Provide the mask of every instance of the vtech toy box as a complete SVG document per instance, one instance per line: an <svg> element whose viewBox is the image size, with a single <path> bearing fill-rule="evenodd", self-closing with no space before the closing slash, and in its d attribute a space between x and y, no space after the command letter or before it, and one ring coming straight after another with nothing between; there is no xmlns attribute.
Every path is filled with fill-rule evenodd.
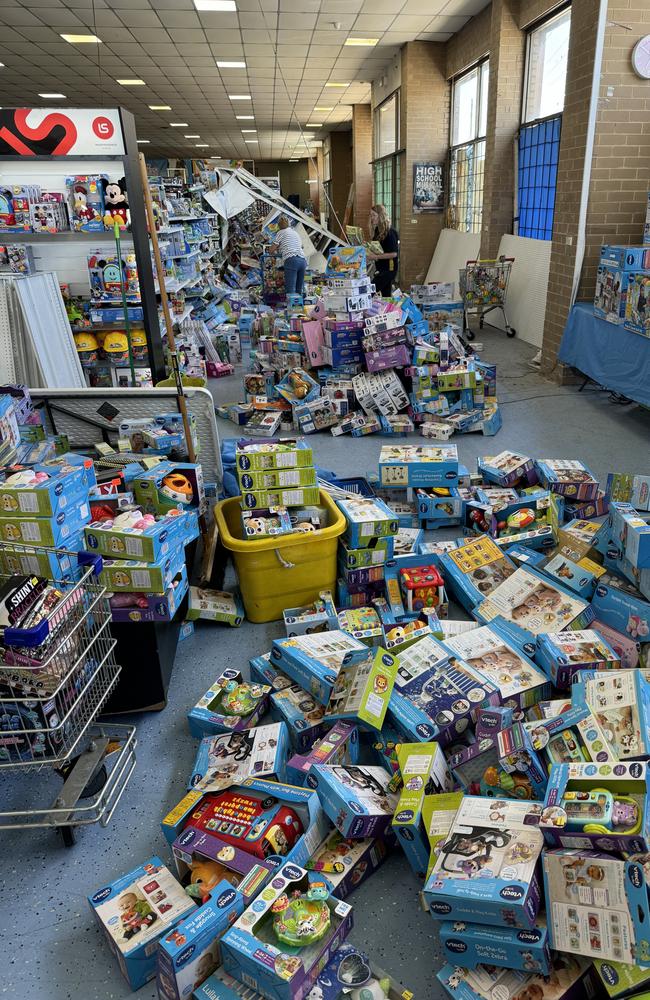
<svg viewBox="0 0 650 1000"><path fill-rule="evenodd" d="M443 921L438 928L442 955L451 963L472 969L481 964L538 973L545 976L550 972L551 960L547 928L540 920L533 928L495 927L458 921Z"/></svg>
<svg viewBox="0 0 650 1000"><path fill-rule="evenodd" d="M308 775L307 786L317 790L325 813L344 836L354 838L380 835L390 827L391 819L397 805L398 795L390 789L390 776L382 766L332 766L314 765Z"/></svg>

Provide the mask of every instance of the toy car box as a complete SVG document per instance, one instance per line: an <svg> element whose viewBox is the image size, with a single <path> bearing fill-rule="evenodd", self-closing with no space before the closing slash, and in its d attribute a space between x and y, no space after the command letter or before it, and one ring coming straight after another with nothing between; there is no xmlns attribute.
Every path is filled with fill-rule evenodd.
<svg viewBox="0 0 650 1000"><path fill-rule="evenodd" d="M597 633L592 630L581 630L572 632L544 633L537 636L537 648L534 659L555 686L563 689L570 687L575 673L584 669L594 669L599 670L620 669L620 659L604 639Z"/></svg>
<svg viewBox="0 0 650 1000"><path fill-rule="evenodd" d="M455 965L445 965L437 974L437 978L449 995L456 1000L537 1000L580 1000L597 997L599 993L598 978L589 960L564 953L552 957L550 978L536 973L527 974L519 970L505 969L498 966L480 965L471 970Z"/></svg>
<svg viewBox="0 0 650 1000"><path fill-rule="evenodd" d="M403 784L400 796L392 821L392 827L415 874L422 879L426 876L431 848L423 810L425 799L429 796L450 791L452 787L452 781L444 754L436 743L403 743L397 747L399 770Z"/></svg>
<svg viewBox="0 0 650 1000"><path fill-rule="evenodd" d="M352 722L341 720L336 722L328 732L314 743L305 754L295 754L287 762L286 772L288 782L302 786L305 786L308 773L314 764L334 765L339 764L357 764L359 756L359 736L357 728Z"/></svg>
<svg viewBox="0 0 650 1000"><path fill-rule="evenodd" d="M290 946L286 949L273 931L276 901L290 899L306 894L309 889L308 872L294 863L286 864L276 873L271 884L222 937L223 969L272 1000L299 1000L307 994L330 957L350 931L352 924L352 910L348 904L330 895L326 901L329 912L329 926L319 940L300 949Z"/></svg>
<svg viewBox="0 0 650 1000"><path fill-rule="evenodd" d="M342 720L354 721L362 729L381 730L385 718L395 681L399 660L381 647L375 650L368 650L364 657L342 665L339 672L325 712L324 721L330 723Z"/></svg>
<svg viewBox="0 0 650 1000"><path fill-rule="evenodd" d="M462 962L464 967L472 969L481 964L538 973L545 976L549 974L551 961L547 927L540 921L532 928L499 927L455 921L443 921L438 928L442 956L454 964Z"/></svg>
<svg viewBox="0 0 650 1000"><path fill-rule="evenodd" d="M458 457L456 445L428 446L419 446L407 445L401 446L389 445L382 447L379 460L379 473L381 486L390 487L452 487L458 484Z"/></svg>
<svg viewBox="0 0 650 1000"><path fill-rule="evenodd" d="M283 616L287 637L317 632L337 629L338 623L336 608L330 591L321 591L317 599L310 605L304 607L287 609L283 610Z"/></svg>
<svg viewBox="0 0 650 1000"><path fill-rule="evenodd" d="M89 486L87 465L69 466L34 465L30 471L47 475L47 479L32 485L8 484L6 479L11 477L11 470L0 484L0 517L13 516L18 513L28 514L39 517L53 517L70 506L77 504L87 499ZM91 459L86 459L86 463L92 464Z"/></svg>
<svg viewBox="0 0 650 1000"><path fill-rule="evenodd" d="M451 652L429 635L413 644L399 654L399 665L388 713L389 720L416 742L429 742L435 740L446 747L457 735L465 730L478 708L500 704L500 695L496 685L462 661L455 658Z"/></svg>
<svg viewBox="0 0 650 1000"><path fill-rule="evenodd" d="M240 627L245 618L245 612L243 604L238 594L202 587L190 587L188 607L186 615L187 620L191 621L200 619L228 624L233 627Z"/></svg>
<svg viewBox="0 0 650 1000"><path fill-rule="evenodd" d="M297 683L311 694L320 703L326 706L332 693L340 667L354 656L359 658L366 653L367 647L361 642L340 629L324 633L273 640L271 655L271 664L276 665Z"/></svg>
<svg viewBox="0 0 650 1000"><path fill-rule="evenodd" d="M189 508L203 513L207 508L201 464L165 462L160 462L151 469L138 475L133 484L136 502L152 513L165 513L172 509L180 506L184 509Z"/></svg>
<svg viewBox="0 0 650 1000"><path fill-rule="evenodd" d="M537 480L537 475L535 471L535 464L532 458L514 452L504 451L495 456L486 456L478 459L478 470L485 480L500 486L505 487L516 485L533 485Z"/></svg>
<svg viewBox="0 0 650 1000"><path fill-rule="evenodd" d="M528 566L521 566L494 590L474 610L475 617L480 621L488 623L499 615L533 635L566 630L578 630L588 628L595 615L591 605L546 577L540 571Z"/></svg>
<svg viewBox="0 0 650 1000"><path fill-rule="evenodd" d="M440 555L439 560L450 592L466 610L470 611L510 576L514 573L516 566L507 553L503 552L489 536L485 535L461 541L456 548Z"/></svg>
<svg viewBox="0 0 650 1000"><path fill-rule="evenodd" d="M552 947L587 957L645 965L650 964L650 909L643 860L630 859L626 861L601 852L582 849L578 850L551 850L543 853L543 867L549 937Z"/></svg>
<svg viewBox="0 0 650 1000"><path fill-rule="evenodd" d="M15 512L11 514L3 512L0 518L0 540L4 542L18 542L22 544L35 544L42 547L65 547L66 541L77 535L90 520L90 509L86 499L71 504L51 517L43 517Z"/></svg>
<svg viewBox="0 0 650 1000"><path fill-rule="evenodd" d="M276 776L279 781L286 781L286 767L289 739L286 725L280 722L267 725L257 726L249 730L205 737L201 740L188 784L188 789L197 788L204 792L219 791L238 783L249 777L267 777Z"/></svg>
<svg viewBox="0 0 650 1000"><path fill-rule="evenodd" d="M288 728L290 743L295 752L305 752L327 732L328 726L324 719L325 706L319 704L311 694L298 685L290 683L271 694L270 705L271 717L277 720L284 721Z"/></svg>
<svg viewBox="0 0 650 1000"><path fill-rule="evenodd" d="M113 558L124 558L147 562L156 562L179 546L184 544L190 525L191 518L189 514L182 513L176 516L165 516L154 523L143 528L132 528L116 529L111 526L106 528L103 522L93 522L84 529L85 542L89 551L95 551Z"/></svg>
<svg viewBox="0 0 650 1000"><path fill-rule="evenodd" d="M188 713L188 721L191 735L195 737L224 733L241 732L256 726L268 706L268 697L272 690L269 686L257 684L251 685L244 682L241 672L228 668L219 676L211 687ZM236 685L241 696L241 705L228 706L228 689L229 685Z"/></svg>
<svg viewBox="0 0 650 1000"><path fill-rule="evenodd" d="M544 459L537 461L536 466L539 478L546 488L556 494L578 500L593 500L597 497L599 486L598 481L588 468L580 461L564 459Z"/></svg>
<svg viewBox="0 0 650 1000"><path fill-rule="evenodd" d="M145 863L93 893L88 900L95 917L102 928L117 959L123 976L132 990L137 990L156 975L156 942L168 933L176 923L197 908L173 875L155 855Z"/></svg>
<svg viewBox="0 0 650 1000"><path fill-rule="evenodd" d="M159 940L157 960L157 987L160 1000L184 1000L191 997L196 986L200 985L221 963L219 939L244 910L243 896L227 881L223 879L211 892L210 898L196 911L179 922L169 934Z"/></svg>
<svg viewBox="0 0 650 1000"><path fill-rule="evenodd" d="M368 546L375 539L395 535L398 530L397 518L391 508L378 498L372 497L351 496L336 500L337 505L346 518L347 524L345 538L348 544L353 548L360 548Z"/></svg>
<svg viewBox="0 0 650 1000"><path fill-rule="evenodd" d="M650 844L650 810L648 806L648 793L649 783L646 762L622 761L614 766L610 763L592 763L552 764L549 782L538 826L547 844L553 847L614 851L629 855L647 851ZM632 808L636 804L640 821L633 827L615 829L612 819L615 814L612 806L618 801ZM580 818L579 810L585 810L590 821L587 829L584 823L569 818L569 813ZM601 799L593 797L593 791L606 793Z"/></svg>
<svg viewBox="0 0 650 1000"><path fill-rule="evenodd" d="M534 927L541 900L541 888L535 872L544 841L537 824L539 805L531 802L465 796L445 840L437 845L438 858L423 890L424 898L428 901L431 914L438 919L462 920L499 926L504 925L525 928Z"/></svg>
<svg viewBox="0 0 650 1000"><path fill-rule="evenodd" d="M398 801L398 795L389 788L390 776L383 767L354 765L336 766L313 765L307 779L307 786L317 790L325 813L343 835L354 839L371 836L379 836L390 827L392 816Z"/></svg>

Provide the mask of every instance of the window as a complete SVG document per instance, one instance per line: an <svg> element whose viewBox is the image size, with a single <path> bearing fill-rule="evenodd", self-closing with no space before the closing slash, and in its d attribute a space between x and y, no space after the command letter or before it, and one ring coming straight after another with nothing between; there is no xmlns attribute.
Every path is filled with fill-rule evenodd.
<svg viewBox="0 0 650 1000"><path fill-rule="evenodd" d="M399 147L399 92L397 91L376 108L374 115L374 158L379 159L385 156L396 152Z"/></svg>
<svg viewBox="0 0 650 1000"><path fill-rule="evenodd" d="M480 232L482 219L485 154L485 139L487 128L487 102L489 82L489 61L485 59L455 80L452 86L451 144L450 156L449 203L452 227L465 232Z"/></svg>
<svg viewBox="0 0 650 1000"><path fill-rule="evenodd" d="M564 104L571 14L570 9L564 9L530 30L527 41L524 100L522 110L522 124L517 139L517 192L515 210L516 235L545 240L552 239L561 130Z"/></svg>
<svg viewBox="0 0 650 1000"><path fill-rule="evenodd" d="M391 221L392 226L399 232L400 218L400 191L401 159L399 155L392 155L373 161L373 204L383 204ZM372 238L372 233L368 233L369 238Z"/></svg>
<svg viewBox="0 0 650 1000"><path fill-rule="evenodd" d="M564 106L571 14L570 7L550 18L538 27L532 29L528 34L525 79L525 94L523 120L524 124L538 119L560 114L563 110Z"/></svg>

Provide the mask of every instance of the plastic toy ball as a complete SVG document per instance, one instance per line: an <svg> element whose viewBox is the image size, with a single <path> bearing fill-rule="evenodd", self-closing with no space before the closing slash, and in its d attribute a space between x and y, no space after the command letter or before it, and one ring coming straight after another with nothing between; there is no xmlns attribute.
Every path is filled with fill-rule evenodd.
<svg viewBox="0 0 650 1000"><path fill-rule="evenodd" d="M295 947L303 947L316 943L329 931L331 919L330 910L326 899L311 899L308 893L295 896L289 900L285 894L277 899L270 909L274 914L273 929L278 940L287 945Z"/></svg>
<svg viewBox="0 0 650 1000"><path fill-rule="evenodd" d="M531 508L523 508L510 514L507 519L507 527L519 530L523 530L532 524L535 520L535 511Z"/></svg>

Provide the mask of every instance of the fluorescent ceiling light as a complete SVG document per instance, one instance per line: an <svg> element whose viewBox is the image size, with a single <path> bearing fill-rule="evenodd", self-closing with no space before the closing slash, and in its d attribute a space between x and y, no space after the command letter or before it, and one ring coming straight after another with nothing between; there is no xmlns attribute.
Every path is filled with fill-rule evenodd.
<svg viewBox="0 0 650 1000"><path fill-rule="evenodd" d="M144 139L138 139L137 142L139 144L149 144L150 142L150 140Z"/></svg>
<svg viewBox="0 0 650 1000"><path fill-rule="evenodd" d="M255 129L241 129L241 132L244 133L255 133L258 131Z"/></svg>
<svg viewBox="0 0 650 1000"><path fill-rule="evenodd" d="M332 107L315 107L313 110L316 112L330 112L334 110L334 108Z"/></svg>
<svg viewBox="0 0 650 1000"><path fill-rule="evenodd" d="M229 69L246 69L246 61L221 61L217 60L216 64L218 68Z"/></svg>
<svg viewBox="0 0 650 1000"><path fill-rule="evenodd" d="M227 12L236 11L237 9L235 0L194 0L195 9L199 11L208 11Z"/></svg>
<svg viewBox="0 0 650 1000"><path fill-rule="evenodd" d="M142 86L146 85L144 81L140 79L136 78L127 78L125 79L117 79L118 84L125 86Z"/></svg>
<svg viewBox="0 0 650 1000"><path fill-rule="evenodd" d="M200 134L187 134L183 137L188 138L200 138Z"/></svg>
<svg viewBox="0 0 650 1000"><path fill-rule="evenodd" d="M167 105L152 105L148 106L150 110L158 111L171 110L171 106Z"/></svg>
<svg viewBox="0 0 650 1000"><path fill-rule="evenodd" d="M307 123L306 127L311 128L318 128L322 127L322 123Z"/></svg>
<svg viewBox="0 0 650 1000"><path fill-rule="evenodd" d="M61 93L39 93L38 96L45 99L65 99L65 95Z"/></svg>
<svg viewBox="0 0 650 1000"><path fill-rule="evenodd" d="M378 43L379 39L377 38L349 37L344 42L344 46L365 46L370 47L374 46Z"/></svg>
<svg viewBox="0 0 650 1000"><path fill-rule="evenodd" d="M201 143L199 144L195 144L196 148L209 148L209 144Z"/></svg>
<svg viewBox="0 0 650 1000"><path fill-rule="evenodd" d="M326 82L325 85L326 88L346 88L351 84L348 82Z"/></svg>
<svg viewBox="0 0 650 1000"><path fill-rule="evenodd" d="M73 34L61 33L60 36L61 37L68 42L74 44L101 44L101 39L92 34Z"/></svg>
<svg viewBox="0 0 650 1000"><path fill-rule="evenodd" d="M253 138L249 139L245 139L244 141L247 143L257 143L258 141L257 139Z"/></svg>
<svg viewBox="0 0 650 1000"><path fill-rule="evenodd" d="M254 120L254 115L237 115L235 120Z"/></svg>
<svg viewBox="0 0 650 1000"><path fill-rule="evenodd" d="M231 101L247 101L252 99L250 95L227 95Z"/></svg>
<svg viewBox="0 0 650 1000"><path fill-rule="evenodd" d="M290 157L289 162L299 162L299 159L297 158L291 158Z"/></svg>
<svg viewBox="0 0 650 1000"><path fill-rule="evenodd" d="M170 127L188 127L189 123L177 122L175 123L169 123Z"/></svg>

